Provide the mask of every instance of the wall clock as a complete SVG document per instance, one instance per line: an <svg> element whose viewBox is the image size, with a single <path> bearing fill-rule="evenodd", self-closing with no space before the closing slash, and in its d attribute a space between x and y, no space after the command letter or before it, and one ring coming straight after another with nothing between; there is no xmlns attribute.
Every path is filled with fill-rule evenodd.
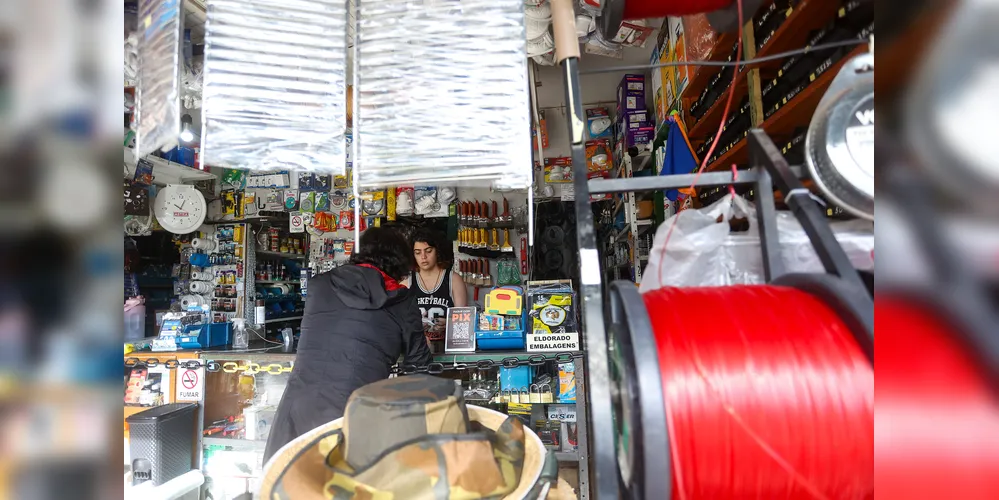
<svg viewBox="0 0 999 500"><path fill-rule="evenodd" d="M188 234L198 229L204 222L207 211L206 201L202 193L189 185L169 185L159 191L154 204L154 213L159 224L167 231L178 234Z"/></svg>

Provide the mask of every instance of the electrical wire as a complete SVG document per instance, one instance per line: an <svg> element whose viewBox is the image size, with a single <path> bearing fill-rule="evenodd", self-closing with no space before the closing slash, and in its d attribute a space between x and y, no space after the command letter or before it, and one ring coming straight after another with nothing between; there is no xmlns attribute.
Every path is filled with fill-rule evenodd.
<svg viewBox="0 0 999 500"><path fill-rule="evenodd" d="M717 131L708 150L703 157L701 164L688 190L693 190L718 144L720 136L722 135L731 106L740 74L739 67L742 53L743 27L743 0L736 0L738 12L738 36L735 61L732 80L729 87L726 103ZM664 262L665 255L669 241L679 218L679 210L669 228L663 244L660 250L660 262ZM664 272L668 266L660 265L660 283L664 283Z"/></svg>
<svg viewBox="0 0 999 500"><path fill-rule="evenodd" d="M670 62L651 65L618 66L580 71L580 74L589 74L637 71L667 67L686 66L704 66L717 67L740 66L750 66L762 63L817 51L842 47L849 47L868 44L868 40L854 39L815 45L761 57L744 60L741 64L737 59L735 62L702 60L679 62ZM740 26L739 44L742 39Z"/></svg>

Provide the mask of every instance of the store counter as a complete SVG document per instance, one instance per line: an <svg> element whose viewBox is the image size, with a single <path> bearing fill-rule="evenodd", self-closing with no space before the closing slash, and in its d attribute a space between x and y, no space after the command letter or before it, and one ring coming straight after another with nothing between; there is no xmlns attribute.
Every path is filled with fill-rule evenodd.
<svg viewBox="0 0 999 500"><path fill-rule="evenodd" d="M209 479L210 489L215 499L234 498L242 493L256 491L263 467L262 456L271 422L289 379L297 355L294 348L252 342L249 349L235 350L229 346L171 352L133 352L126 354L126 381L132 368L145 368L147 377L151 372L158 383L142 382L138 397L145 403L153 402L160 404L184 399L200 401L197 430L199 455L195 461ZM562 414L572 425L573 435L551 436L558 441L571 441L571 446L555 443L555 456L565 465L577 464L579 477L587 477L585 399L582 386L584 363L578 353L529 353L521 351L486 351L482 352L435 355L429 372L445 377L459 379L470 388L494 378L500 366L519 364L537 369L547 362L549 374L557 363L570 363L575 366L576 403L566 404L521 405L537 418L550 419L552 414ZM134 405L125 407L126 417L149 407ZM161 392L154 397L142 396L142 391L150 392L155 384ZM193 370L183 364L190 360L198 360L200 367ZM151 360L155 366L145 367ZM175 360L165 366L167 360Z"/></svg>

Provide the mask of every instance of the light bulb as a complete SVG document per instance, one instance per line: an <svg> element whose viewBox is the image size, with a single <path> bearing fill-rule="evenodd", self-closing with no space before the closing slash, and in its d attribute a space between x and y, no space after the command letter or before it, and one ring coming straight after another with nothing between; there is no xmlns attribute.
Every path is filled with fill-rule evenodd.
<svg viewBox="0 0 999 500"><path fill-rule="evenodd" d="M190 129L185 127L183 131L181 133L179 137L181 141L186 142L190 142L194 140L194 135L191 131Z"/></svg>

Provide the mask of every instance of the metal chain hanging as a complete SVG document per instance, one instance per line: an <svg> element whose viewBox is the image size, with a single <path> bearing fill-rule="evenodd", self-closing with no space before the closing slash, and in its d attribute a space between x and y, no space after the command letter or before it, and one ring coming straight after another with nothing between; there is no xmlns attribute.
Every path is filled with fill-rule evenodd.
<svg viewBox="0 0 999 500"><path fill-rule="evenodd" d="M571 363L576 359L581 359L584 353L578 351L574 352L561 352L553 355L535 354L522 358L511 356L497 361L490 359L479 360L471 363L450 363L432 362L426 365L403 364L391 367L390 373L398 375L421 374L439 375L447 371L463 371L472 369L484 371L499 367L512 368L523 366L539 366L548 362ZM141 359L136 357L124 358L124 366L129 368L162 366L168 369L186 368L192 370L204 367L207 372L242 373L248 375L259 373L266 373L274 375L292 372L294 365L293 361L286 364L273 363L265 365L252 362L244 365L234 361L221 362L217 361L188 360L184 361L173 359L161 361L156 358Z"/></svg>

